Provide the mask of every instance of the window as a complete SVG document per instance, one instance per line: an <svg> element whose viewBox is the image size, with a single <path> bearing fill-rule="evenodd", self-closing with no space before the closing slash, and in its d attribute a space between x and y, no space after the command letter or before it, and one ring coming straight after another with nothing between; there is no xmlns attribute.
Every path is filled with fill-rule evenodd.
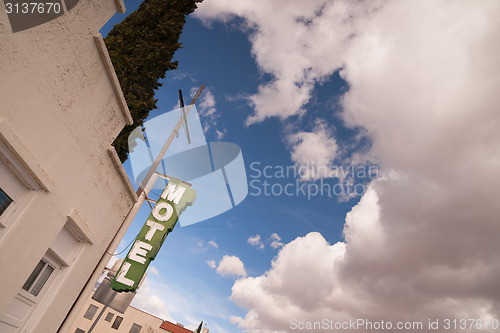
<svg viewBox="0 0 500 333"><path fill-rule="evenodd" d="M42 258L37 265L22 287L25 290L32 294L32 295L37 296L43 287L54 270L55 269Z"/></svg>
<svg viewBox="0 0 500 333"><path fill-rule="evenodd" d="M21 286L17 293L3 314L10 314L10 317L0 316L0 327L8 327L10 332L31 332L36 320L35 319L40 317L42 312L46 310L47 306L51 300L51 297L57 289L57 283L63 276L60 274L62 269L61 264L48 250L41 259L35 262L34 266L31 272L24 271L26 280ZM0 332L4 332L3 328L0 328ZM15 320L8 319L15 318Z"/></svg>
<svg viewBox="0 0 500 333"><path fill-rule="evenodd" d="M90 320L92 320L98 309L98 307L92 304L90 304L89 307L84 315L84 318L86 318Z"/></svg>
<svg viewBox="0 0 500 333"><path fill-rule="evenodd" d="M24 145L22 140L5 119L0 117L0 186L12 201L8 204L8 199L3 197L0 201L4 207L6 203L8 208L0 213L0 238L4 237L7 233L6 229L19 220L22 213L27 209L41 189L50 192L54 187L54 183L38 161L29 153L29 149Z"/></svg>
<svg viewBox="0 0 500 333"><path fill-rule="evenodd" d="M85 331L79 328L77 328L75 332L76 333L85 333Z"/></svg>
<svg viewBox="0 0 500 333"><path fill-rule="evenodd" d="M0 190L0 214L1 216L4 212L13 201L2 189L1 187Z"/></svg>
<svg viewBox="0 0 500 333"><path fill-rule="evenodd" d="M114 314L110 312L109 311L106 317L105 316L105 321L111 322L112 318L113 318Z"/></svg>
<svg viewBox="0 0 500 333"><path fill-rule="evenodd" d="M115 319L114 323L112 324L112 328L116 329L116 331L119 327L123 319L123 318L119 316L118 315Z"/></svg>
<svg viewBox="0 0 500 333"><path fill-rule="evenodd" d="M23 166L16 162L14 157L8 151L0 139L0 228L7 228L10 224L15 222L22 213L28 207L32 200L36 195L38 187L34 184L31 188L31 176L27 175ZM1 121L0 119L0 131L1 132ZM3 135L0 133L0 137Z"/></svg>
<svg viewBox="0 0 500 333"><path fill-rule="evenodd" d="M140 333L140 332L142 328L142 326L135 323L134 323L131 328L129 332L130 333Z"/></svg>

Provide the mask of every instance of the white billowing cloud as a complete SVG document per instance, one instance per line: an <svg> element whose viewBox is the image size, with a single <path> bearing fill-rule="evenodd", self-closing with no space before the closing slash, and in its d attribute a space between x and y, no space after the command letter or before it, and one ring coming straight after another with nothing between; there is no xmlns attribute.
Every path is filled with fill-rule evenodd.
<svg viewBox="0 0 500 333"><path fill-rule="evenodd" d="M225 130L221 131L220 130L216 130L215 133L215 135L219 141L220 140L225 136Z"/></svg>
<svg viewBox="0 0 500 333"><path fill-rule="evenodd" d="M337 154L338 146L334 137L324 121L318 120L315 127L312 132L300 131L287 137L288 144L291 145L291 160L302 170L301 177L310 180L315 180L321 178L327 178L336 175L335 171L331 169Z"/></svg>
<svg viewBox="0 0 500 333"><path fill-rule="evenodd" d="M220 276L224 276L243 277L247 276L246 269L245 271L244 265L240 258L234 256L224 255L217 268L216 271Z"/></svg>
<svg viewBox="0 0 500 333"><path fill-rule="evenodd" d="M281 241L283 239L276 233L272 233L270 238L273 240Z"/></svg>
<svg viewBox="0 0 500 333"><path fill-rule="evenodd" d="M199 323L201 319L209 323L211 332L219 324L227 320L229 311L226 301L217 292L213 285L198 276L190 274L186 274L180 284L166 284L165 281L170 279L157 279L156 276L150 275L145 279L137 294L132 302L132 306L140 309L166 320L183 323L188 328L198 327ZM220 332L228 332L221 328Z"/></svg>
<svg viewBox="0 0 500 333"><path fill-rule="evenodd" d="M258 248L259 249L264 249L264 245L261 240L261 236L258 234L257 235L249 237L247 241L247 243L254 247Z"/></svg>
<svg viewBox="0 0 500 333"><path fill-rule="evenodd" d="M277 233L273 233L270 238L271 241L270 246L275 249L279 248L285 245L280 241L282 240L280 236Z"/></svg>
<svg viewBox="0 0 500 333"><path fill-rule="evenodd" d="M209 245L217 249L219 247L217 243L213 240L210 240L208 243Z"/></svg>
<svg viewBox="0 0 500 333"><path fill-rule="evenodd" d="M220 117L220 113L217 112L216 108L216 104L215 97L210 89L206 87L203 91L197 104L197 110L201 120L204 133L213 132L217 139L221 139L224 137L226 130L217 123L217 121ZM194 96L198 89L198 88L193 87L190 94Z"/></svg>
<svg viewBox="0 0 500 333"><path fill-rule="evenodd" d="M350 249L351 243L341 242L331 245L318 232L312 232L303 237L299 237L282 248L272 263L271 269L262 276L239 279L233 286L231 299L242 308L250 309L244 318L232 316L231 321L250 332L288 332L292 318L302 321L320 321L325 318L338 321L349 319L350 314L361 318L369 314L370 302L366 302L356 291L356 286L344 286L341 271L346 261L346 251ZM380 242L380 232L378 206L378 199L374 190L370 188L365 195L346 217L346 240L351 240L351 235L360 238L359 243L355 243L355 247L363 248L363 241L368 241L368 247L374 242ZM270 237L275 240L280 239L279 235L274 234ZM371 233L376 240L371 240ZM367 231L362 227L368 225ZM356 223L365 224L360 226Z"/></svg>
<svg viewBox="0 0 500 333"><path fill-rule="evenodd" d="M380 222L380 213L378 203L378 196L373 187L370 187L363 196L358 204L352 208L350 212L346 216L344 230L345 239L349 247L350 251L358 250L363 251L364 248L378 248L383 244L384 234Z"/></svg>
<svg viewBox="0 0 500 333"><path fill-rule="evenodd" d="M169 313L167 305L164 300L160 297L158 292L152 284L148 277L146 277L133 300L131 304L133 306L163 319L169 320L173 320Z"/></svg>
<svg viewBox="0 0 500 333"><path fill-rule="evenodd" d="M158 276L159 276L160 273L159 272L157 268L153 266L150 266L148 269L148 273Z"/></svg>
<svg viewBox="0 0 500 333"><path fill-rule="evenodd" d="M217 266L215 261L213 260L207 260L206 262L209 267L213 269L215 269Z"/></svg>
<svg viewBox="0 0 500 333"><path fill-rule="evenodd" d="M201 115L206 116L211 116L215 115L216 111L215 104L215 98L212 92L207 88L202 92L202 96L198 105L198 108Z"/></svg>
<svg viewBox="0 0 500 333"><path fill-rule="evenodd" d="M303 237L299 237L282 248L277 257L272 263L272 268L262 276L245 278L236 281L232 289L231 299L240 306L250 310L244 318L232 316L231 321L252 332L289 332L289 321L294 318L302 320L319 317L331 318L333 306L349 305L341 299L334 300L335 296L343 294L337 287L336 277L333 273L343 256L345 249L345 244L340 242L334 245L330 246L319 233L313 232Z"/></svg>
<svg viewBox="0 0 500 333"><path fill-rule="evenodd" d="M281 242L276 240L273 240L270 244L271 247L275 249L279 248L285 245Z"/></svg>
<svg viewBox="0 0 500 333"><path fill-rule="evenodd" d="M257 94L248 97L256 112L247 119L247 124L259 122L269 117L285 118L304 113L303 107L309 100L314 84L323 80L342 66L344 51L356 29L354 17L374 9L379 5L379 1L369 1L362 6L351 1L335 1L313 0L308 1L264 0L248 1L216 0L201 4L194 15L205 21L216 20L228 21L235 16L244 17L247 29L251 30L252 53L257 63L263 71L273 76L272 81L259 86Z"/></svg>
<svg viewBox="0 0 500 333"><path fill-rule="evenodd" d="M500 314L500 294L497 289L500 278L500 233L498 196L500 161L500 38L499 1L386 1L382 2L320 1L244 1L212 0L201 5L197 15L204 18L228 19L232 15L243 16L254 32L251 38L253 55L262 70L273 75L275 79L254 95L255 113L248 121L252 123L274 115L283 118L304 112L302 100L308 101L312 84L342 67L341 75L350 86L342 99L343 118L348 125L363 128L372 141L371 155L385 172L379 180L374 181L359 203L346 217L345 242L330 245L314 232L283 246L267 274L238 280L233 286L232 300L249 311L245 316L231 319L250 333L287 332L290 319L308 320L362 318L390 320L424 320L431 318L497 318ZM301 93L290 95L293 83ZM312 12L323 5L316 17ZM309 294L304 286L315 288ZM275 94L271 101L267 89ZM306 25L301 17L311 20Z"/></svg>

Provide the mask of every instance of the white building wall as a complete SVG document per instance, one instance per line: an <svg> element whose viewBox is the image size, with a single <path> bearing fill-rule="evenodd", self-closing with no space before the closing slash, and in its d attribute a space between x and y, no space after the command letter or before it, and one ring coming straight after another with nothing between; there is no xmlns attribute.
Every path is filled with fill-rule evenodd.
<svg viewBox="0 0 500 333"><path fill-rule="evenodd" d="M14 202L0 218L0 314L6 318L16 304L27 305L31 296L21 288L42 257L48 256L58 267L27 318L22 319L22 332L56 332L115 235L136 197L109 152L110 145L126 123L130 123L131 119L102 42L97 32L123 5L122 0L80 0L76 7L64 15L50 22L16 33L11 30L3 1L0 2L0 187L17 188Z"/></svg>

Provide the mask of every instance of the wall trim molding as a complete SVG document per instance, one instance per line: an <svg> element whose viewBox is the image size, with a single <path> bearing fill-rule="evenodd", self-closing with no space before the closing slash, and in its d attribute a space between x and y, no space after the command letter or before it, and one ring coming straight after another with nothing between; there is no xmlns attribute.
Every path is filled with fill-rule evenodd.
<svg viewBox="0 0 500 333"><path fill-rule="evenodd" d="M137 203L138 197L122 164L114 147L112 146L111 145L109 149L108 147L108 153L120 176L120 177L125 185L130 196L133 200L134 204L136 201Z"/></svg>
<svg viewBox="0 0 500 333"><path fill-rule="evenodd" d="M121 111L127 125L133 125L133 120L128 107L115 71L111 60L102 36L99 32L94 38L99 50L100 54L109 77L119 103Z"/></svg>
<svg viewBox="0 0 500 333"><path fill-rule="evenodd" d="M96 241L96 234L93 229L89 226L76 209L72 209L72 210L68 216L68 220L67 224L70 229L75 235L77 239L81 242L92 244Z"/></svg>
<svg viewBox="0 0 500 333"><path fill-rule="evenodd" d="M123 0L115 0L115 1L117 8L117 12L123 14L127 11L126 10L125 5Z"/></svg>
<svg viewBox="0 0 500 333"><path fill-rule="evenodd" d="M27 178L31 178L38 186L48 192L52 191L55 186L53 181L21 139L3 117L0 117L0 140L12 156L11 158L0 149L0 157L12 168L14 172L18 174L23 182L27 183L28 186L35 190L37 190ZM19 164L23 170L20 170L14 166L15 162ZM23 171L29 175L29 177L23 174ZM13 156L14 161L11 160Z"/></svg>

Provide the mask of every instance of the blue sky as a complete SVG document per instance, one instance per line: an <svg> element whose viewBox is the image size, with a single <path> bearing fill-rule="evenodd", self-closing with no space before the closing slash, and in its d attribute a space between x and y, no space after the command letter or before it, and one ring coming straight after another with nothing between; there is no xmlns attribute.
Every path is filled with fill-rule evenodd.
<svg viewBox="0 0 500 333"><path fill-rule="evenodd" d="M499 70L493 54L498 50L498 42L491 46L499 26L490 14L498 4L493 1L484 6L421 2L411 7L392 1L354 4L341 1L284 2L207 0L187 21L180 40L184 47L174 54L180 68L168 73L156 95L159 108L151 116L177 108L178 89L182 89L187 104L192 88L206 87L197 105L207 141L228 141L241 146L249 183L254 179L262 191L262 180L281 185L342 184L353 182L364 190L351 196L325 195L257 195L254 187L240 205L216 217L191 226L177 227L164 243L134 304L152 313L194 327L203 319L212 332L290 332L290 320L308 321L365 317L389 320L415 320L464 314L485 318L499 313L497 299L474 289L475 278L456 283L456 289L443 287L449 280L482 267L491 267L496 259L489 257L494 246L486 247L497 230L488 197L494 195L486 180L470 171L479 164L484 175L493 176L499 161L494 158L499 136L486 124L498 122L490 108L498 103L491 77ZM267 165L277 172L279 167L300 166L307 168L312 164L334 171L341 167L360 171L373 166L378 173L353 177L306 174L302 177L256 176ZM135 237L149 213L149 205L144 205L117 250L122 251ZM470 304L457 289L469 290L475 301ZM484 66L477 69L471 61L479 55L485 59ZM125 16L117 14L101 32L105 35L113 23ZM490 271L478 278L487 284L495 275ZM134 1L125 1L128 14L139 5ZM477 94L470 93L468 82L476 82ZM473 215L480 228L471 228ZM475 13L477 20L468 19L468 13ZM131 174L130 163L124 163L125 169ZM480 136L470 128L483 129ZM473 117L469 105L475 105ZM464 240L471 245L463 249Z"/></svg>
<svg viewBox="0 0 500 333"><path fill-rule="evenodd" d="M235 279L231 277L220 277L205 261L213 260L218 264L224 255L237 256L243 261L248 276L257 276L265 273L279 250L270 246L272 233L279 234L282 244L313 231L320 232L331 244L341 239L345 215L360 197L354 198L346 202L339 202L336 197L317 196L308 200L305 195L293 196L255 196L258 187L263 191L262 185L255 183L254 187L243 203L221 215L192 226L182 227L178 226L165 242L159 255L151 265L158 270L159 275L148 273L152 289L164 284L169 291L155 290L153 294L166 296L162 300L174 320L192 326L204 319L211 331L216 331L215 324L229 332L239 331L228 319L232 315L241 315L245 313L228 299ZM179 61L179 69L170 71L156 95L159 109L152 112L150 116L175 109L178 102L178 89L183 89L186 105L190 100L188 92L202 84L214 95L217 114L217 124L206 133L207 141L225 141L237 143L242 150L249 182L256 177L266 166L273 166L267 173L274 174L281 168L295 165L283 137L287 125L275 118L257 125L247 126L243 122L253 110L241 96L255 94L258 85L268 80L268 76L261 72L251 55L248 36L237 28L223 23L214 23L208 28L199 19L189 16L180 40L184 48L177 51L174 58ZM306 129L313 127L314 118L318 116L328 118L331 123L340 124L333 114L336 106L331 94L324 93L345 90L345 83L335 74L317 87L313 101L306 107L315 115L303 117L300 122ZM134 239L151 211L145 203L122 241L120 249ZM247 238L260 236L265 249L250 245ZM204 301L217 304L224 313L212 314L212 306L195 304ZM284 179L268 179L273 183L295 183L300 179L291 176ZM344 140L349 140L353 131L342 128ZM218 129L225 132L223 139L219 139L214 132ZM134 10L134 3L126 2L127 12ZM105 36L112 21L100 31ZM124 165L128 173L132 174L128 160ZM218 248L208 243L214 241ZM250 168L252 162L259 162Z"/></svg>

